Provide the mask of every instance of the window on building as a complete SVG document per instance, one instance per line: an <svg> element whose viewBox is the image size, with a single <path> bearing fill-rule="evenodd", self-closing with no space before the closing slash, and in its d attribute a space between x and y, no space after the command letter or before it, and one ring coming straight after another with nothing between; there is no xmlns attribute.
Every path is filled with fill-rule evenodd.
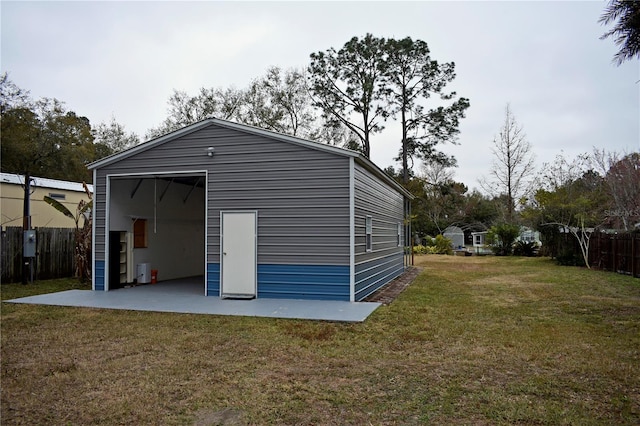
<svg viewBox="0 0 640 426"><path fill-rule="evenodd" d="M481 238L481 236L480 235L476 235L475 238L475 244L478 245L482 243Z"/></svg>
<svg viewBox="0 0 640 426"><path fill-rule="evenodd" d="M147 248L147 219L135 219L134 224L134 248Z"/></svg>
<svg viewBox="0 0 640 426"><path fill-rule="evenodd" d="M366 251L368 252L372 251L372 217L370 216L366 216Z"/></svg>
<svg viewBox="0 0 640 426"><path fill-rule="evenodd" d="M58 193L49 193L49 197L56 200L66 200L66 194Z"/></svg>

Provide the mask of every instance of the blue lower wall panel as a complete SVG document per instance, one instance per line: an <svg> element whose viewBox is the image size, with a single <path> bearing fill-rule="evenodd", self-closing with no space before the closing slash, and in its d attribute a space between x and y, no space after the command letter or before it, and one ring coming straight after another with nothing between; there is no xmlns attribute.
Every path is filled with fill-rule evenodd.
<svg viewBox="0 0 640 426"><path fill-rule="evenodd" d="M105 261L101 260L95 260L94 271L95 277L94 275L95 289L97 291L104 291L105 287Z"/></svg>
<svg viewBox="0 0 640 426"><path fill-rule="evenodd" d="M404 259L402 253L397 253L388 256L360 264L356 266L355 287L355 300L360 301L384 286L404 272Z"/></svg>
<svg viewBox="0 0 640 426"><path fill-rule="evenodd" d="M207 263L207 275L206 279L207 287L206 296L220 296L220 265L217 263Z"/></svg>
<svg viewBox="0 0 640 426"><path fill-rule="evenodd" d="M337 300L350 301L350 269L348 265L293 265L271 264L258 264L258 298L274 298L320 300Z"/></svg>

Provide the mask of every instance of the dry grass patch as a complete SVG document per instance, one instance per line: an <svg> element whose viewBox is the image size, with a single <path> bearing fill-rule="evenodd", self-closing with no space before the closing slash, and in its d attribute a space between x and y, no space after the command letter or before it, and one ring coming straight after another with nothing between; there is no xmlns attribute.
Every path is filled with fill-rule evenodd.
<svg viewBox="0 0 640 426"><path fill-rule="evenodd" d="M320 424L324 425L489 424L640 424L640 281L619 275L558 266L544 259L426 256L416 258L424 272L390 305L379 308L365 323L359 324L122 311L2 304L2 424ZM38 286L2 285L3 298L37 291ZM44 284L48 290L76 284Z"/></svg>

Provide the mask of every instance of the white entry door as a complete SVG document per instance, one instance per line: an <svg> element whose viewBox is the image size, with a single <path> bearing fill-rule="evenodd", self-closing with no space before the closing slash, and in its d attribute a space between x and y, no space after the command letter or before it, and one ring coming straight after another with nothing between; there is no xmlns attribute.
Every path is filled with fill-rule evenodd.
<svg viewBox="0 0 640 426"><path fill-rule="evenodd" d="M256 297L257 263L257 243L256 239L257 219L257 211L238 211L226 212L222 211L221 217L221 297L226 298L252 298Z"/></svg>

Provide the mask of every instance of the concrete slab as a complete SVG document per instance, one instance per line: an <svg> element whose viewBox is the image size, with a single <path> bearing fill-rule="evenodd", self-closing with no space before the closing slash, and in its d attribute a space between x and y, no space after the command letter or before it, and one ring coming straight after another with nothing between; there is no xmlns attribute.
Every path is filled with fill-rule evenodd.
<svg viewBox="0 0 640 426"><path fill-rule="evenodd" d="M316 320L349 322L363 322L381 303L365 302L325 301L305 300L271 299L234 300L204 296L203 284L183 282L168 282L122 289L107 292L86 290L73 290L27 297L4 301L12 303L35 304L127 310L198 314L248 316L263 317Z"/></svg>

